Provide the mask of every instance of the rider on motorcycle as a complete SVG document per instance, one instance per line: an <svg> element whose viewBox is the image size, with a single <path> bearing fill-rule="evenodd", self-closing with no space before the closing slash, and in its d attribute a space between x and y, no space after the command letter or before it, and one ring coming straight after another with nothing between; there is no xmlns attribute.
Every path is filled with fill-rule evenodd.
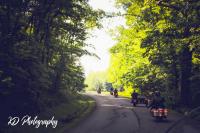
<svg viewBox="0 0 200 133"><path fill-rule="evenodd" d="M159 91L156 91L154 96L152 102L149 107L151 107L152 110L153 108L156 109L161 108L165 108L164 101L165 103L165 99L161 96Z"/></svg>
<svg viewBox="0 0 200 133"><path fill-rule="evenodd" d="M112 86L110 89L110 95L113 95L113 92L114 90Z"/></svg>
<svg viewBox="0 0 200 133"><path fill-rule="evenodd" d="M118 91L115 87L114 91L114 95L117 96L118 96Z"/></svg>
<svg viewBox="0 0 200 133"><path fill-rule="evenodd" d="M100 86L97 90L97 93L100 94L101 94L101 90Z"/></svg>
<svg viewBox="0 0 200 133"><path fill-rule="evenodd" d="M132 99L131 103L132 101L133 103L134 98L136 101L138 97L138 93L134 90L132 94L131 93Z"/></svg>

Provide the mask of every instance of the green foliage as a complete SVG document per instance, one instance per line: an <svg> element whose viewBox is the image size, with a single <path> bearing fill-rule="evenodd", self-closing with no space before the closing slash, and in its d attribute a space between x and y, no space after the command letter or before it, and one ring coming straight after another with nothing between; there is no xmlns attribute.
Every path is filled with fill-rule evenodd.
<svg viewBox="0 0 200 133"><path fill-rule="evenodd" d="M112 47L110 51L111 55L111 61L109 71L109 80L116 85L122 85L126 88L136 88L140 89L141 93L144 93L156 90L160 90L167 100L169 105L178 107L177 105L190 107L199 106L195 98L191 98L197 95L200 89L197 80L199 80L199 39L200 34L199 29L200 29L199 12L198 10L200 3L199 1L179 1L173 0L167 2L163 0L158 1L154 0L146 0L142 1L138 0L116 0L118 6L123 6L126 11L125 15L126 19L126 28L122 27L117 28L118 32L114 36L117 42L116 45Z"/></svg>
<svg viewBox="0 0 200 133"><path fill-rule="evenodd" d="M128 88L132 88L132 87L136 88L140 88L140 86L133 80L137 80L139 81L141 77L145 77L145 71L149 70L146 70L146 67L149 63L148 59L143 57L143 55L145 51L145 49L140 48L140 44L142 39L145 35L142 31L137 34L135 34L135 29L127 29L123 27L118 28L120 36L116 37L118 43L110 49L111 55L111 64L109 70L109 82L113 82L114 87L118 87L123 86L128 90ZM144 69L140 69L143 67Z"/></svg>
<svg viewBox="0 0 200 133"><path fill-rule="evenodd" d="M83 48L88 44L83 43L88 36L87 29L93 28L100 25L98 22L99 18L103 16L103 11L94 11L89 5L87 0L53 0L49 1L45 0L19 0L17 1L11 0L0 2L0 46L0 102L3 106L0 112L2 120L13 114L21 115L26 114L34 114L43 111L48 107L54 106L61 102L69 102L69 95L81 90L85 87L84 82L84 74L79 62L80 56L90 53Z"/></svg>
<svg viewBox="0 0 200 133"><path fill-rule="evenodd" d="M105 84L107 81L107 72L105 71L101 71L97 72L93 72L91 73L86 77L85 84L86 84L89 86L85 89L88 91L95 91L99 88L106 90L104 89L106 89Z"/></svg>

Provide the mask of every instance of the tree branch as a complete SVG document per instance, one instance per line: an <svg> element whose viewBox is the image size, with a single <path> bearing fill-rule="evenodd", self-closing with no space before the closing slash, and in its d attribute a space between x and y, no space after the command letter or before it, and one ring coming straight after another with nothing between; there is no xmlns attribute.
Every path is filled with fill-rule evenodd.
<svg viewBox="0 0 200 133"><path fill-rule="evenodd" d="M179 11L181 10L181 8L177 6L168 4L169 3L163 3L163 0L159 0L157 3L158 6L166 7Z"/></svg>

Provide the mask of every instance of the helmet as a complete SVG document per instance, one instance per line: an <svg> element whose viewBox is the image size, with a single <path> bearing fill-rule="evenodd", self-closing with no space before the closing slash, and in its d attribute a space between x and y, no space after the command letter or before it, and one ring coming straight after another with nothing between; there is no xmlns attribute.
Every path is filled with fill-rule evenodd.
<svg viewBox="0 0 200 133"><path fill-rule="evenodd" d="M159 91L155 91L155 95L158 96L160 96L160 92Z"/></svg>

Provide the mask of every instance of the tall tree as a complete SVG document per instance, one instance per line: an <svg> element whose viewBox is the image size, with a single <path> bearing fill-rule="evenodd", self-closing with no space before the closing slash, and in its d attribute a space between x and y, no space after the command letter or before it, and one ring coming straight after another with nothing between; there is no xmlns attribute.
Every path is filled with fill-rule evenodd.
<svg viewBox="0 0 200 133"><path fill-rule="evenodd" d="M194 68L198 67L198 65L194 64L194 60L199 60L199 57L195 56L198 52L199 40L199 26L200 22L198 18L199 18L199 1L182 1L170 0L172 1L162 0L159 1L155 0L146 0L142 1L138 0L117 0L117 4L124 7L126 11L125 15L127 22L126 30L132 31L128 34L126 34L129 38L123 38L119 41L115 47L119 45L119 42L124 42L120 47L128 46L126 45L137 47L133 45L139 40L138 44L143 50L139 56L143 57L148 58L149 63L147 63L145 69L141 66L135 71L133 69L137 67L133 65L143 59L133 56L127 58L123 58L125 61L130 60L136 60L132 62L132 70L127 76L125 69L120 75L126 74L119 79L125 78L131 80L134 84L145 85L149 86L151 88L156 88L163 91L167 97L174 97L177 103L181 103L183 107L184 106L190 107L192 99L191 96L195 94L191 85L196 86L191 79L195 75L199 75L199 73L194 73ZM141 70L144 70L146 76L141 77L138 73L142 74ZM128 49L128 53L132 50L132 54L138 50ZM117 61L110 61L114 62L118 62L124 64L120 59L116 59ZM118 38L121 38L124 34L119 31L120 34ZM119 68L114 72L116 73L123 69ZM122 51L127 51L127 50L119 49ZM139 36L143 32L143 36ZM112 50L110 54L113 54ZM115 75L118 76L119 74Z"/></svg>
<svg viewBox="0 0 200 133"><path fill-rule="evenodd" d="M98 21L104 12L100 11L94 11L89 5L87 0L17 0L19 1L11 0L4 0L0 2L0 84L0 104L5 106L1 110L1 120L6 119L8 115L15 114L32 114L44 111L47 107L57 105L63 99L67 100L63 92L77 92L84 88L84 74L79 62L80 57L85 54L91 54L85 50L85 46L87 46L84 41L88 36L87 29L100 26L99 25Z"/></svg>

